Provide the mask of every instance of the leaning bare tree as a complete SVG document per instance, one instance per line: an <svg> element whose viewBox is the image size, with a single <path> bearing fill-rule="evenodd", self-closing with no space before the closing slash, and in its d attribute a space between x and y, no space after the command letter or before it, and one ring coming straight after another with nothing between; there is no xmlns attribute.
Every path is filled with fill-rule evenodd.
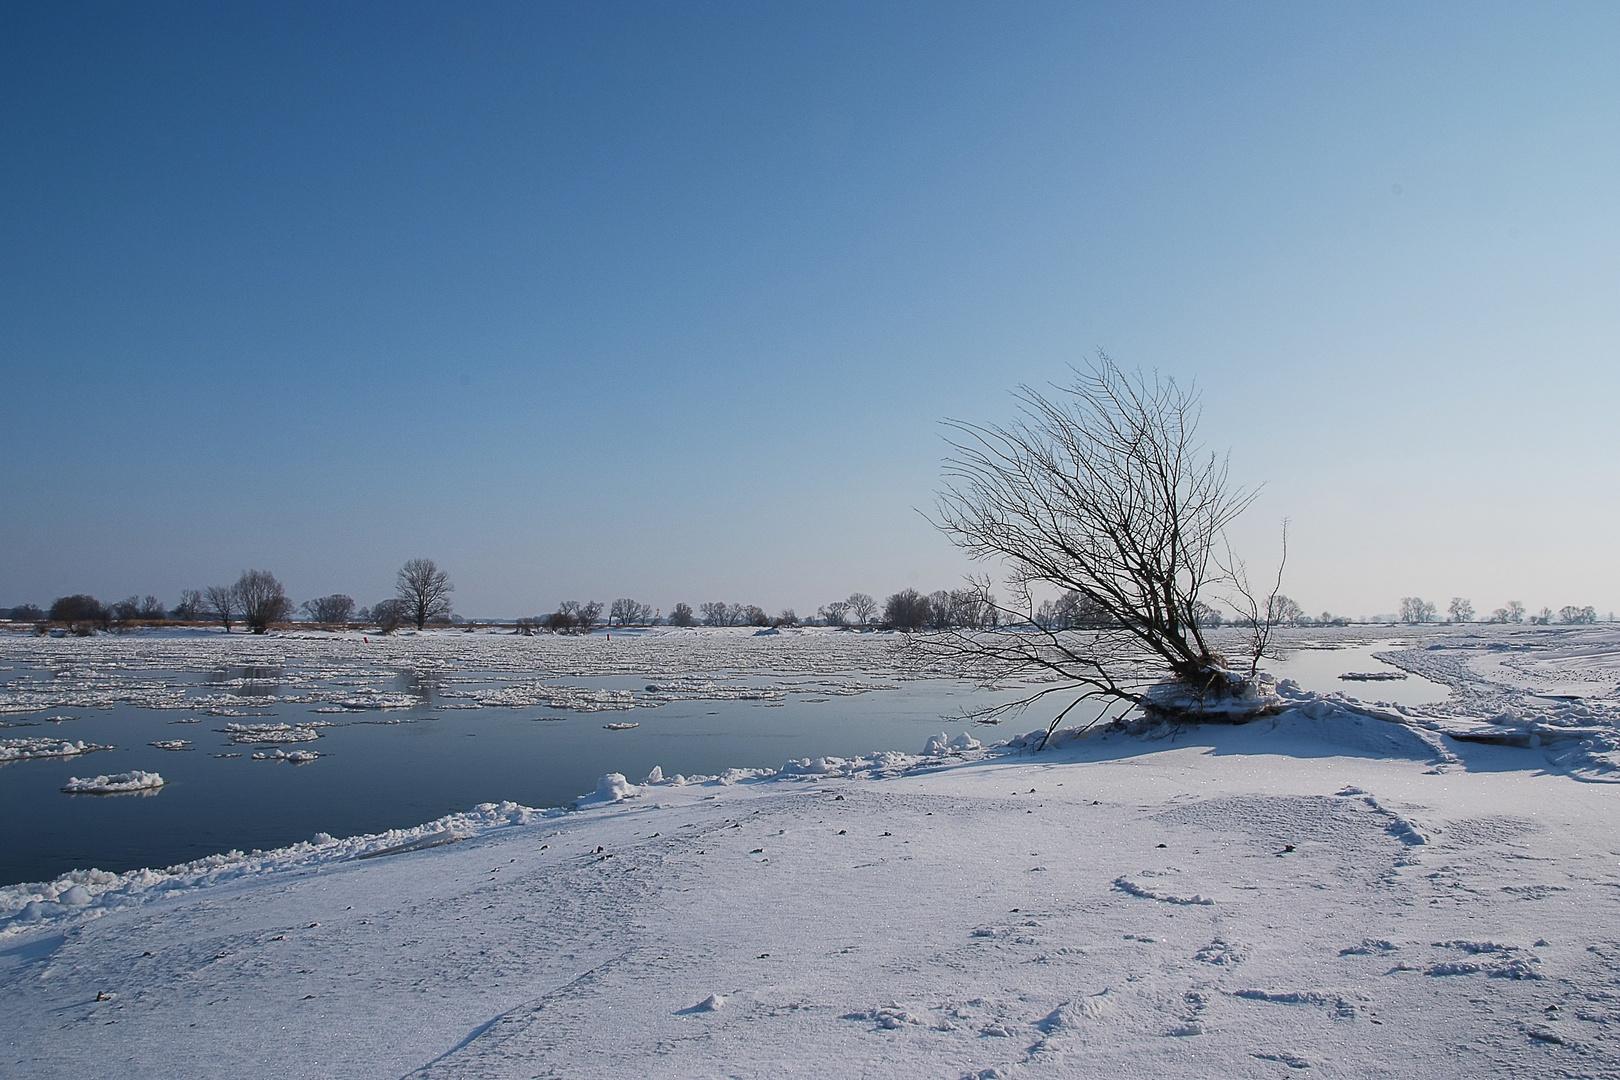
<svg viewBox="0 0 1620 1080"><path fill-rule="evenodd" d="M1054 694L1073 698L1053 717L1048 734L1081 702L1102 701L1102 715L1140 705L1148 713L1199 717L1252 715L1258 706L1250 677L1232 670L1205 638L1203 593L1228 581L1216 552L1230 523L1255 496L1229 483L1226 460L1203 449L1197 439L1198 396L1168 378L1124 372L1104 354L1049 395L1021 388L1021 418L1007 427L948 421L952 449L935 522L970 556L1006 565L1011 598L1003 606L990 597L988 578L975 583L983 603L1002 615L996 630L946 634L933 647L993 678L1040 677L1045 686L999 712L1021 708ZM1088 627L1039 618L1034 593L1055 590L1091 614Z"/></svg>
<svg viewBox="0 0 1620 1080"><path fill-rule="evenodd" d="M404 606L403 619L415 624L418 630L423 629L429 620L449 614L451 610L449 594L454 590L446 572L438 569L433 560L418 558L407 561L397 574L396 595Z"/></svg>

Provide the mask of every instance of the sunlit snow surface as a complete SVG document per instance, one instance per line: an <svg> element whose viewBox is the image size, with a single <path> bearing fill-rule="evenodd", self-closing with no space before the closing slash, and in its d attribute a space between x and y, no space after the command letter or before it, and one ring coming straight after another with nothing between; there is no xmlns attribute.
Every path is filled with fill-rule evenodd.
<svg viewBox="0 0 1620 1080"><path fill-rule="evenodd" d="M416 828L113 876L84 871L48 884L0 890L0 988L7 1075L483 1077L886 1076L1009 1077L1617 1075L1620 1066L1620 849L1611 779L1619 634L1551 629L1421 633L1388 654L1394 664L1457 689L1444 704L1368 706L1294 690L1294 709L1256 724L1061 738L1038 754L1027 737L986 749L942 734L922 753L801 761L704 777L606 777L571 806L546 811L495 803Z"/></svg>

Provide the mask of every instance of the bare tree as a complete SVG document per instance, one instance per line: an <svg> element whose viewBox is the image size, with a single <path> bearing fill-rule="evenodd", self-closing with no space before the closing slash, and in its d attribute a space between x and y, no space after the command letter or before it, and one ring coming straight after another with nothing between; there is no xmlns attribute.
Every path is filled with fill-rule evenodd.
<svg viewBox="0 0 1620 1080"><path fill-rule="evenodd" d="M140 602L138 597L131 596L123 600L115 602L109 606L109 611L114 622L122 628L126 628L140 617Z"/></svg>
<svg viewBox="0 0 1620 1080"><path fill-rule="evenodd" d="M580 627L584 632L588 633L599 623L603 608L602 603L595 601L575 605L575 614Z"/></svg>
<svg viewBox="0 0 1620 1080"><path fill-rule="evenodd" d="M793 608L784 608L771 623L776 626L797 626L800 620Z"/></svg>
<svg viewBox="0 0 1620 1080"><path fill-rule="evenodd" d="M1522 623L1525 617L1525 608L1521 601L1508 601L1506 606L1495 609L1488 618L1488 622L1497 624Z"/></svg>
<svg viewBox="0 0 1620 1080"><path fill-rule="evenodd" d="M891 595L886 599L883 610L883 623L901 631L911 632L921 629L929 623L931 615L930 600L915 589L907 588Z"/></svg>
<svg viewBox="0 0 1620 1080"><path fill-rule="evenodd" d="M406 621L406 604L396 597L380 601L369 610L369 620L382 634L391 634ZM366 615L362 613L362 621L366 621Z"/></svg>
<svg viewBox="0 0 1620 1080"><path fill-rule="evenodd" d="M1227 526L1254 498L1229 483L1226 462L1198 445L1198 396L1169 379L1124 373L1102 353L1095 363L1049 395L1021 388L1022 417L1007 427L949 421L953 449L936 523L973 557L1007 564L1012 598L1004 610L1020 628L955 637L953 645L961 659L977 662L990 676L1044 673L1052 684L1011 707L1024 706L1053 693L1073 696L1048 729L1088 699L1176 714L1252 715L1249 680L1230 670L1201 634L1197 616L1200 594L1211 586L1232 584L1215 555ZM1074 591L1094 604L1107 624L1087 632L1047 630L1035 624L1034 587ZM1150 689L1168 678L1172 685L1149 696Z"/></svg>
<svg viewBox="0 0 1620 1080"><path fill-rule="evenodd" d="M306 617L311 621L322 624L347 624L354 615L355 605L353 598L343 594L333 594L328 596L304 602L301 607Z"/></svg>
<svg viewBox="0 0 1620 1080"><path fill-rule="evenodd" d="M672 609L669 619L670 624L679 627L689 627L695 624L696 618L690 605L684 602L678 602Z"/></svg>
<svg viewBox="0 0 1620 1080"><path fill-rule="evenodd" d="M627 598L614 600L609 608L608 625L630 626L644 624L650 621L653 615L653 609L649 606Z"/></svg>
<svg viewBox="0 0 1620 1080"><path fill-rule="evenodd" d="M1558 614L1559 621L1566 624L1592 624L1597 622L1597 615L1594 606L1579 607L1572 605L1561 608Z"/></svg>
<svg viewBox="0 0 1620 1080"><path fill-rule="evenodd" d="M449 594L454 590L446 572L438 569L433 560L418 558L407 561L397 574L396 596L405 605L404 618L414 624L418 630L423 629L429 620L448 615L452 609Z"/></svg>
<svg viewBox="0 0 1620 1080"><path fill-rule="evenodd" d="M704 625L713 627L729 625L728 620L728 606L723 602L708 602L700 605L699 609Z"/></svg>
<svg viewBox="0 0 1620 1080"><path fill-rule="evenodd" d="M824 605L818 613L825 625L841 627L845 625L845 616L849 609L849 605L847 601L838 600Z"/></svg>
<svg viewBox="0 0 1620 1080"><path fill-rule="evenodd" d="M1400 602L1399 617L1403 623L1416 624L1435 622L1437 615L1437 609L1435 604L1418 597L1403 597Z"/></svg>
<svg viewBox="0 0 1620 1080"><path fill-rule="evenodd" d="M878 604L870 595L859 592L851 594L846 601L848 612L854 615L858 625L868 625L878 610Z"/></svg>
<svg viewBox="0 0 1620 1080"><path fill-rule="evenodd" d="M175 621L189 622L196 621L202 617L204 610L204 604L201 592L197 590L182 590L180 601L171 612L171 616Z"/></svg>
<svg viewBox="0 0 1620 1080"><path fill-rule="evenodd" d="M271 623L287 621L292 614L292 604L280 582L269 571L245 570L234 587L243 621L254 634L264 634Z"/></svg>
<svg viewBox="0 0 1620 1080"><path fill-rule="evenodd" d="M240 601L233 587L225 585L208 586L202 593L206 613L220 620L226 633L230 632L232 623L240 610Z"/></svg>
<svg viewBox="0 0 1620 1080"><path fill-rule="evenodd" d="M1473 606L1470 600L1459 597L1452 597L1448 609L1449 620L1454 623L1465 623L1473 621L1475 614Z"/></svg>
<svg viewBox="0 0 1620 1080"><path fill-rule="evenodd" d="M1276 573L1269 594L1261 594L1250 583L1246 563L1227 547L1225 562L1221 564L1222 571L1232 590L1227 602L1240 613L1238 621L1247 631L1246 654L1249 659L1249 679L1257 678L1260 660L1267 657L1276 658L1278 654L1272 650L1272 637L1284 614L1292 615L1296 621L1303 616L1302 609L1280 592L1287 556L1289 522L1285 518L1282 525L1281 552ZM1202 620L1196 602L1193 609L1194 624L1199 626L1208 625Z"/></svg>
<svg viewBox="0 0 1620 1080"><path fill-rule="evenodd" d="M1283 594L1277 593L1268 599L1268 617L1272 624L1278 626L1297 626L1306 616L1302 605Z"/></svg>
<svg viewBox="0 0 1620 1080"><path fill-rule="evenodd" d="M106 627L111 619L108 608L89 594L75 594L70 596L60 597L53 602L48 614L49 621L63 624L74 633L82 636L93 634L96 626Z"/></svg>

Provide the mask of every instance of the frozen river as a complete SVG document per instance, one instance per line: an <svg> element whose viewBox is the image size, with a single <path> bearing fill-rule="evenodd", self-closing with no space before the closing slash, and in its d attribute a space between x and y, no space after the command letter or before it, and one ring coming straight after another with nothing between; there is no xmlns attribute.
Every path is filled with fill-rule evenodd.
<svg viewBox="0 0 1620 1080"><path fill-rule="evenodd" d="M108 747L78 756L37 758L0 763L0 814L15 825L0 852L0 883L40 880L88 866L114 871L167 865L233 849L275 848L325 832L339 837L409 826L485 802L508 800L536 807L565 805L610 771L638 780L657 765L667 775L713 775L731 768L778 768L790 759L920 750L931 734L969 730L986 741L1045 723L1040 715L992 729L963 720L963 713L1020 695L1019 687L988 690L960 680L916 677L895 636L811 631L761 636L742 630L558 638L449 633L367 640L361 636L247 637L202 633L74 639L0 638L0 739L70 741ZM1369 643L1345 649L1306 648L1269 667L1316 691L1348 690L1370 699L1437 700L1445 688L1415 677L1396 682L1352 686L1333 681L1340 672L1381 668ZM67 778L154 771L168 781L160 790L117 796L63 794ZM277 755L318 754L301 765Z"/></svg>

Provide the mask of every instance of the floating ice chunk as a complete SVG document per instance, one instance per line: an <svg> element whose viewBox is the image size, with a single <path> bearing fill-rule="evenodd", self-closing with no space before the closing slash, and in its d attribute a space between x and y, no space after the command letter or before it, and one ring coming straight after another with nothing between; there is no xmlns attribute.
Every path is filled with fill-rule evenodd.
<svg viewBox="0 0 1620 1080"><path fill-rule="evenodd" d="M238 744L303 742L314 741L322 736L310 725L271 724L245 724L231 723L220 729Z"/></svg>
<svg viewBox="0 0 1620 1080"><path fill-rule="evenodd" d="M85 794L115 794L142 791L156 791L167 782L156 772L132 771L83 779L72 776L61 789L64 793Z"/></svg>
<svg viewBox="0 0 1620 1080"><path fill-rule="evenodd" d="M288 752L279 747L267 752L257 752L252 755L252 760L277 760L297 764L308 763L324 756L317 752L305 750L300 750Z"/></svg>
<svg viewBox="0 0 1620 1080"><path fill-rule="evenodd" d="M115 747L92 744L81 741L69 741L44 738L14 738L0 740L0 761L9 761L39 758L75 756L101 750L109 750Z"/></svg>

